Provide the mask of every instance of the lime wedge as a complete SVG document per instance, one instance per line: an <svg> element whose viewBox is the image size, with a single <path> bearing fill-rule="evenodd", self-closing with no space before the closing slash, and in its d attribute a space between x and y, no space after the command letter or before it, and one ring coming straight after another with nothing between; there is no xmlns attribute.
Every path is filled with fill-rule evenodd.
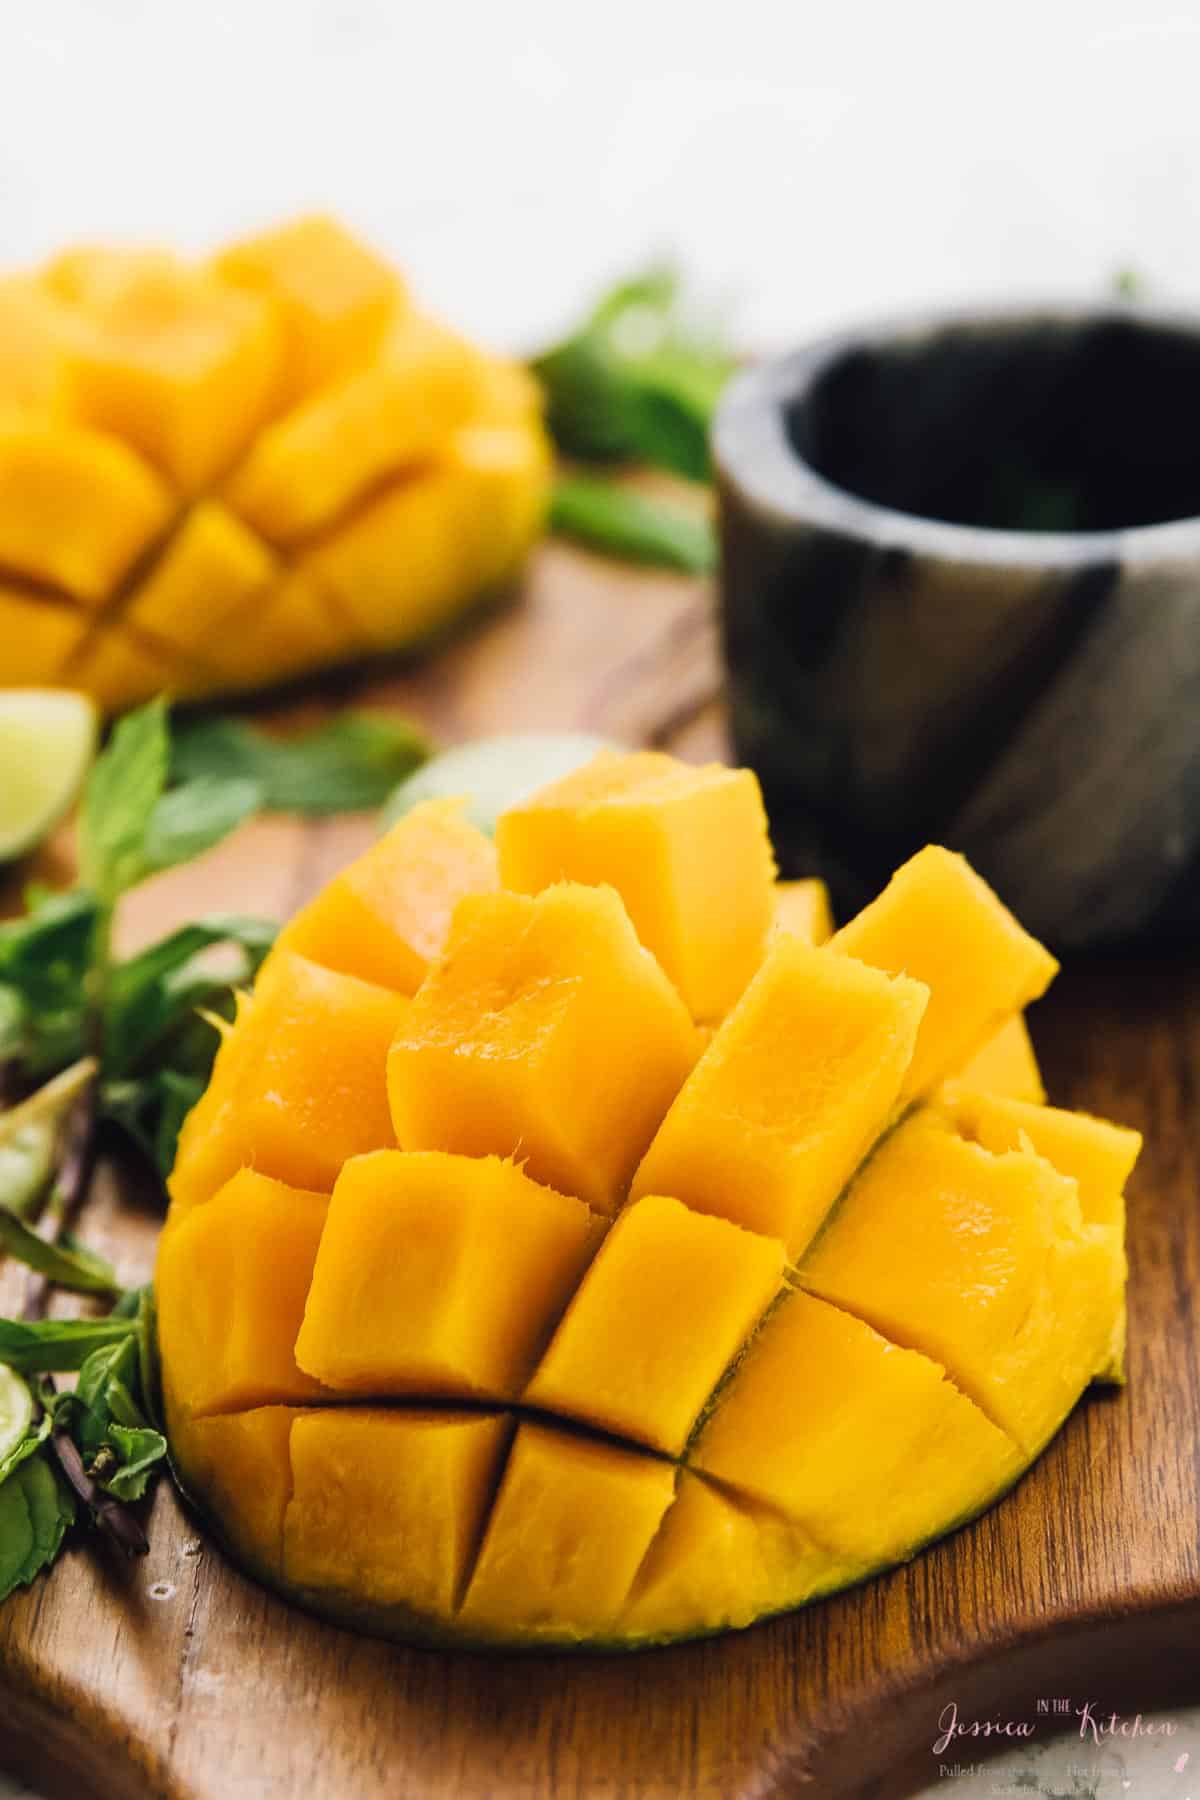
<svg viewBox="0 0 1200 1800"><path fill-rule="evenodd" d="M466 797L466 815L482 830L493 835L498 815L593 758L600 749L614 747L611 741L588 733L533 731L481 738L451 748L429 759L393 791L384 811L384 823L390 826L419 803L434 798Z"/></svg>
<svg viewBox="0 0 1200 1800"><path fill-rule="evenodd" d="M68 690L0 689L0 863L12 859L34 847L67 811L79 788L94 751L98 727L96 710L89 698Z"/></svg>
<svg viewBox="0 0 1200 1800"><path fill-rule="evenodd" d="M33 1409L31 1393L28 1385L6 1365L0 1364L0 1464L4 1461L25 1435L32 1421Z"/></svg>

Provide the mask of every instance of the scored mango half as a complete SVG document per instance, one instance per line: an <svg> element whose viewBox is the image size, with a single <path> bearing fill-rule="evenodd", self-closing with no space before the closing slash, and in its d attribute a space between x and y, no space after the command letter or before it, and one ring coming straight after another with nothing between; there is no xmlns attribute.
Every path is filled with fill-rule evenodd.
<svg viewBox="0 0 1200 1800"><path fill-rule="evenodd" d="M116 712L163 690L182 700L271 686L336 663L415 646L513 579L543 526L551 461L536 384L519 367L478 350L417 308L394 269L330 218L309 217L237 244L201 264L162 252L80 247L31 272L0 279L0 685L74 685Z"/></svg>
<svg viewBox="0 0 1200 1800"><path fill-rule="evenodd" d="M246 1569L322 1615L408 1641L629 1647L743 1626L894 1566L995 1501L1035 1458L1091 1383L1121 1379L1125 1339L1124 1189L1141 1143L1135 1131L1047 1105L1024 1018L1055 964L960 858L932 847L911 859L879 898L835 933L820 883L777 883L758 785L749 773L610 752L501 817L495 844L449 799L425 801L331 883L286 928L222 1043L210 1085L182 1130L155 1280L164 1393L175 1467L184 1487Z"/></svg>

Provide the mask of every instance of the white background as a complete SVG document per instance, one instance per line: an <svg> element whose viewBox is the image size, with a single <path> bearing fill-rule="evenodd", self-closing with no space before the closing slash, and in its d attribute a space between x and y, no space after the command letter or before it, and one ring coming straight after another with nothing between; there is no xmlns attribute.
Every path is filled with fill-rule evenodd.
<svg viewBox="0 0 1200 1800"><path fill-rule="evenodd" d="M654 252L675 251L704 288L725 300L747 345L776 346L836 321L920 302L1011 294L1096 295L1129 265L1161 296L1200 301L1200 9L1186 0L880 0L728 0L720 7L698 0L239 0L0 0L0 264L34 259L70 238L161 238L201 250L227 235L318 204L340 212L398 260L428 301L486 341L523 350L560 328L595 287ZM1107 1758L1100 1794L1190 1795L1158 1750ZM1018 1772L1012 1763L939 1790L965 1800ZM1069 1772L1067 1744L1035 1768L1038 1786ZM1195 1743L1200 1715L1181 1722L1180 1743Z"/></svg>
<svg viewBox="0 0 1200 1800"><path fill-rule="evenodd" d="M732 301L746 342L773 346L835 319L914 301L1002 292L1094 293L1131 262L1162 292L1200 299L1200 10L1193 0L820 0L588 0L0 0L0 262L33 257L73 236L159 236L201 248L228 233L316 203L340 210L398 258L430 300L484 338L521 348L552 330L595 285L650 251L675 248L698 277Z"/></svg>

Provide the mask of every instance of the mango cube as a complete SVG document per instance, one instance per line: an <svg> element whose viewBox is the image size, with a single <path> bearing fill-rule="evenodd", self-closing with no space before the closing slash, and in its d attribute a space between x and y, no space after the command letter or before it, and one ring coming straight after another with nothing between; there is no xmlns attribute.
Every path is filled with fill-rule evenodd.
<svg viewBox="0 0 1200 1800"><path fill-rule="evenodd" d="M330 599L313 579L300 570L288 568L237 615L236 629L209 635L202 650L211 691L240 691L288 681L321 665L344 662L361 653L361 646Z"/></svg>
<svg viewBox="0 0 1200 1800"><path fill-rule="evenodd" d="M72 383L78 416L132 443L184 493L194 493L228 467L261 422L277 385L281 347L278 322L272 308L258 296L245 294L165 254L83 250L61 257L48 273L49 287L77 310L82 326L72 355Z"/></svg>
<svg viewBox="0 0 1200 1800"><path fill-rule="evenodd" d="M84 636L61 670L63 682L91 695L103 711L141 702L174 689L178 663L176 656L164 647L151 644L139 634L115 624L99 624Z"/></svg>
<svg viewBox="0 0 1200 1800"><path fill-rule="evenodd" d="M452 334L411 312L392 330L381 353L370 363L320 391L263 431L225 489L231 504L253 527L275 543L292 543L328 525L377 481L429 459L444 438L468 419L479 393L479 357Z"/></svg>
<svg viewBox="0 0 1200 1800"><path fill-rule="evenodd" d="M388 1084L396 1135L401 1147L517 1157L535 1179L607 1213L615 1209L644 1150L689 1069L696 1051L694 1030L684 1005L653 957L641 946L615 892L563 883L532 898L506 892L467 896L457 905L444 954L431 968L399 1027L388 1060Z"/></svg>
<svg viewBox="0 0 1200 1800"><path fill-rule="evenodd" d="M701 1617L714 1627L744 1627L762 1616L800 1606L823 1591L849 1583L862 1573L862 1567L815 1543L795 1522L719 1489L685 1469L679 1474L677 1494L645 1556L620 1619L621 1638L660 1640L691 1635Z"/></svg>
<svg viewBox="0 0 1200 1800"><path fill-rule="evenodd" d="M671 1455L681 1452L699 1413L731 1361L779 1289L787 1256L782 1244L718 1219L694 1213L673 1199L649 1195L626 1208L616 1221L576 1294L525 1394L528 1403L642 1442Z"/></svg>
<svg viewBox="0 0 1200 1800"><path fill-rule="evenodd" d="M285 375L281 397L290 403L373 354L403 300L403 289L394 271L329 216L310 215L232 245L216 259L215 269L224 282L270 300L282 316L286 344Z"/></svg>
<svg viewBox="0 0 1200 1800"><path fill-rule="evenodd" d="M778 938L736 1007L717 1031L670 1110L634 1178L632 1194L671 1194L693 1208L784 1240L793 1256L801 1252L893 1113L908 1069L927 997L926 987L901 975L893 978L791 935Z"/></svg>
<svg viewBox="0 0 1200 1800"><path fill-rule="evenodd" d="M299 1365L331 1387L358 1392L517 1398L582 1272L594 1245L593 1217L582 1203L537 1185L511 1163L439 1153L384 1151L347 1162L335 1186L296 1350Z"/></svg>
<svg viewBox="0 0 1200 1800"><path fill-rule="evenodd" d="M432 466L391 483L301 556L299 563L332 597L360 640L377 651L429 637L461 611L464 595L481 595L507 578L538 533L548 491L548 457L543 436L529 428L487 429L466 427L453 435Z"/></svg>
<svg viewBox="0 0 1200 1800"><path fill-rule="evenodd" d="M161 1352L170 1364L173 1391L179 1405L193 1414L233 1411L280 1401L301 1401L320 1394L320 1384L298 1368L293 1354L328 1206L326 1195L297 1190L247 1168L235 1174L209 1203L171 1221L160 1240L156 1284Z"/></svg>
<svg viewBox="0 0 1200 1800"><path fill-rule="evenodd" d="M27 580L62 590L76 600L92 604L105 598L135 560L166 526L172 506L167 491L155 473L119 440L87 428L50 422L41 416L12 414L0 422L0 567Z"/></svg>
<svg viewBox="0 0 1200 1800"><path fill-rule="evenodd" d="M293 1493L284 1519L284 1579L302 1589L334 1590L378 1606L398 1602L417 1615L446 1618L456 1606L512 1430L507 1417L479 1412L381 1410L358 1407L313 1411L295 1420L291 1437Z"/></svg>
<svg viewBox="0 0 1200 1800"><path fill-rule="evenodd" d="M428 800L409 811L375 844L338 875L286 926L279 943L323 965L412 995L446 942L454 907L465 894L491 891L497 887L496 852L490 839L462 816L464 802L456 800Z"/></svg>
<svg viewBox="0 0 1200 1800"><path fill-rule="evenodd" d="M905 1098L919 1096L964 1064L1010 1016L1044 993L1059 964L1018 922L962 857L936 845L921 850L897 871L882 894L835 934L830 943L838 951L891 973L905 973L927 984L931 996L903 1092Z"/></svg>
<svg viewBox="0 0 1200 1800"><path fill-rule="evenodd" d="M720 1019L738 997L761 960L774 908L774 865L760 791L753 773L715 765L695 769L663 753L601 751L594 760L555 782L499 818L496 837L503 885L532 894L560 880L609 884L618 890L642 942L654 953L698 1021Z"/></svg>
<svg viewBox="0 0 1200 1800"><path fill-rule="evenodd" d="M123 609L123 620L185 656L198 652L202 657L208 645L235 615L242 614L253 598L264 590L278 572L275 557L226 509L214 501L201 501L191 508L141 583L134 588ZM236 631L241 632L242 620L239 616Z"/></svg>
<svg viewBox="0 0 1200 1800"><path fill-rule="evenodd" d="M514 1628L529 1636L566 1640L602 1632L615 1623L648 1547L674 1496L675 1471L669 1463L525 1422L519 1426L460 1613L461 1623L475 1633L508 1636Z"/></svg>
<svg viewBox="0 0 1200 1800"><path fill-rule="evenodd" d="M1011 1018L975 1052L966 1064L949 1079L947 1086L989 1093L1039 1105L1047 1099L1041 1073L1024 1015L1019 1012Z"/></svg>
<svg viewBox="0 0 1200 1800"><path fill-rule="evenodd" d="M167 1389L167 1423L173 1455L197 1494L202 1494L220 1521L220 1532L240 1559L257 1573L277 1582L283 1576L283 1522L292 1492L290 1439L293 1422L302 1415L294 1408L274 1406L197 1418L176 1407Z"/></svg>
<svg viewBox="0 0 1200 1800"><path fill-rule="evenodd" d="M1140 1133L1085 1114L1022 1102L994 1093L970 1092L957 1086L946 1104L958 1132L995 1153L1030 1148L1062 1174L1076 1180L1081 1215L1085 1225L1099 1225L1115 1231L1111 1242L1123 1293L1124 1281L1125 1186L1143 1145ZM1096 1370L1097 1379L1120 1382L1123 1378L1126 1325L1123 1299L1108 1353Z"/></svg>
<svg viewBox="0 0 1200 1800"><path fill-rule="evenodd" d="M833 933L833 917L827 886L822 880L810 879L780 881L775 884L775 902L771 930L771 935L793 934L814 945L824 944Z"/></svg>
<svg viewBox="0 0 1200 1800"><path fill-rule="evenodd" d="M69 419L76 408L70 358L71 350L78 336L78 322L40 278L16 274L0 280L0 410L31 408L50 416Z"/></svg>
<svg viewBox="0 0 1200 1800"><path fill-rule="evenodd" d="M348 1158L393 1143L384 1073L387 1048L410 1002L386 989L323 968L287 950L274 949L260 972L253 1001L216 1064L206 1097L190 1115L181 1134L171 1192L185 1202L209 1198L239 1167L250 1165L291 1185L328 1193Z"/></svg>
<svg viewBox="0 0 1200 1800"><path fill-rule="evenodd" d="M1027 1149L995 1154L959 1136L946 1118L931 1110L916 1113L879 1146L799 1270L804 1288L860 1316L882 1334L943 1364L952 1380L1030 1455L1041 1447L1109 1354L1122 1305L1124 1264L1116 1228L1082 1223L1077 1184Z"/></svg>
<svg viewBox="0 0 1200 1800"><path fill-rule="evenodd" d="M950 1529L1017 1474L1021 1462L1015 1444L946 1379L942 1368L925 1356L888 1342L860 1320L803 1293L794 1293L774 1310L748 1348L691 1454L691 1465L797 1521L811 1538L841 1559L873 1567L909 1553L924 1537Z"/></svg>
<svg viewBox="0 0 1200 1800"><path fill-rule="evenodd" d="M77 610L0 587L0 686L47 686L55 684L72 652L81 642L86 629L86 618Z"/></svg>

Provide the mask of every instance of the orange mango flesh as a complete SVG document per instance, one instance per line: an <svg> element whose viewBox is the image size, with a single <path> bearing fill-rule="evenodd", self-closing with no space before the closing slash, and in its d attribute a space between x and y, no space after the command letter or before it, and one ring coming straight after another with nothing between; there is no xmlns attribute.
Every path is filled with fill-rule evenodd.
<svg viewBox="0 0 1200 1800"><path fill-rule="evenodd" d="M834 930L832 910L827 887L823 881L811 878L776 882L771 937L793 933L812 945L824 944L832 935Z"/></svg>
<svg viewBox="0 0 1200 1800"><path fill-rule="evenodd" d="M1027 1024L1022 1014L1015 1014L951 1077L948 1085L1006 1097L1038 1106L1046 1101L1046 1092Z"/></svg>
<svg viewBox="0 0 1200 1800"><path fill-rule="evenodd" d="M0 566L9 574L57 588L76 600L90 605L100 602L169 521L169 496L152 470L118 439L81 427L47 423L36 415L0 417ZM7 681L7 669L0 652L0 679Z"/></svg>
<svg viewBox="0 0 1200 1800"><path fill-rule="evenodd" d="M394 270L332 220L314 216L251 239L202 264L159 251L83 248L63 253L41 269L0 280L0 569L15 601L52 612L45 627L0 636L0 684L75 685L115 712L160 691L188 700L285 683L319 668L418 644L513 579L544 526L552 470L538 387L522 369L481 352L412 307ZM57 614L72 607L95 621L87 643L64 640Z"/></svg>
<svg viewBox="0 0 1200 1800"><path fill-rule="evenodd" d="M292 1492L290 1441L293 1422L301 1415L292 1407L274 1406L197 1418L177 1402L168 1384L164 1398L172 1459L197 1501L201 1498L219 1520L223 1536L239 1558L264 1578L277 1582L283 1579L283 1523Z"/></svg>
<svg viewBox="0 0 1200 1800"><path fill-rule="evenodd" d="M676 1196L688 1205L782 1239L795 1256L803 1250L828 1209L895 1110L928 996L924 986L901 975L894 978L787 934L778 938L736 1007L716 1033L672 1106L634 1177L632 1195L655 1193Z"/></svg>
<svg viewBox="0 0 1200 1800"><path fill-rule="evenodd" d="M431 1152L380 1151L346 1163L334 1189L295 1353L302 1368L333 1388L350 1392L505 1398L519 1395L586 1265L595 1243L594 1218L582 1203L534 1183L511 1163Z"/></svg>
<svg viewBox="0 0 1200 1800"><path fill-rule="evenodd" d="M836 950L889 973L904 973L928 985L930 1001L903 1089L905 1099L920 1096L966 1062L1002 1024L1045 991L1058 966L1053 957L1024 930L962 857L930 845L898 870L884 891L830 940Z"/></svg>
<svg viewBox="0 0 1200 1800"><path fill-rule="evenodd" d="M469 1412L341 1408L308 1413L294 1420L291 1437L292 1493L284 1521L283 1578L294 1587L343 1593L369 1605L397 1604L436 1618L452 1614L466 1576L510 1436L511 1422L503 1415Z"/></svg>
<svg viewBox="0 0 1200 1800"><path fill-rule="evenodd" d="M191 509L144 580L138 584L125 606L124 619L138 629L150 632L159 641L187 655L202 654L228 620L243 609L251 597L264 591L276 575L278 566L270 551L229 512L216 502L202 501Z"/></svg>
<svg viewBox="0 0 1200 1800"><path fill-rule="evenodd" d="M284 929L279 944L326 967L412 995L444 947L455 906L465 894L492 891L498 886L496 853L492 842L462 815L463 801L429 800L412 809L385 836L338 875Z"/></svg>
<svg viewBox="0 0 1200 1800"><path fill-rule="evenodd" d="M407 303L397 274L331 217L312 214L230 246L215 259L215 271L229 285L272 302L281 318L287 351L283 378L288 399L302 397L375 354L389 325Z"/></svg>
<svg viewBox="0 0 1200 1800"><path fill-rule="evenodd" d="M675 1475L671 1465L631 1451L526 1422L519 1426L459 1616L465 1629L485 1637L518 1634L529 1642L543 1636L562 1641L610 1632L630 1591L639 1566L673 1498Z"/></svg>
<svg viewBox="0 0 1200 1800"><path fill-rule="evenodd" d="M653 952L698 1021L719 1019L737 999L761 959L772 916L774 865L759 786L752 774L715 765L693 769L662 753L601 751L593 761L557 781L499 819L496 838L503 886L533 894L560 880L610 885L618 891L642 942ZM696 855L697 844L721 844L720 856ZM737 880L728 879L729 867L737 868Z"/></svg>
<svg viewBox="0 0 1200 1800"><path fill-rule="evenodd" d="M227 468L265 416L277 383L281 354L279 325L273 309L261 299L241 292L165 254L84 250L62 257L48 270L47 285L77 315L78 329L71 353L71 381L79 417L133 445L182 493L195 493Z"/></svg>
<svg viewBox="0 0 1200 1800"><path fill-rule="evenodd" d="M927 1357L887 1341L860 1320L804 1293L793 1293L774 1310L732 1375L730 1386L688 1457L693 1467L793 1519L813 1542L863 1570L897 1560L928 1534L933 1497L941 1527L972 1512L1016 1475L1022 1462L1015 1443L946 1379L942 1368Z"/></svg>
<svg viewBox="0 0 1200 1800"><path fill-rule="evenodd" d="M695 1633L697 1619L704 1618L708 1629L743 1628L766 1614L792 1609L859 1578L865 1572L860 1565L836 1560L826 1548L816 1545L793 1521L722 1490L686 1470L680 1473L676 1496L644 1558L615 1627L623 1641L656 1643Z"/></svg>
<svg viewBox="0 0 1200 1800"><path fill-rule="evenodd" d="M438 804L374 848L286 933L220 1049L210 1087L184 1127L157 1284L168 1420L181 1476L250 1568L319 1611L402 1638L495 1644L638 1644L734 1627L861 1579L970 1517L1013 1482L1093 1378L1112 1377L1123 1341L1123 1190L1137 1135L1004 1093L1030 1087L1031 1058L1019 1017L1041 954L954 858L918 857L868 925L874 964L781 927L723 1023L701 1032L610 885L553 884L530 896L498 888L490 845L444 854L454 806ZM983 1001L932 954L929 922L955 892L972 917L945 927L982 966ZM961 1044L997 1035L987 1092L967 1087ZM905 1105L921 1049L935 1103ZM908 940L934 986L892 970ZM704 830L696 857L720 862L722 844ZM968 1034L946 996L975 1013Z"/></svg>
<svg viewBox="0 0 1200 1800"><path fill-rule="evenodd" d="M260 972L253 1003L219 1056L205 1097L185 1122L170 1186L176 1201L209 1196L238 1168L247 1163L292 1185L328 1193L349 1157L393 1144L384 1070L388 1046L410 1003L386 989L323 968L287 950L275 948Z"/></svg>
<svg viewBox="0 0 1200 1800"><path fill-rule="evenodd" d="M227 491L234 507L269 542L292 544L328 526L359 495L380 479L434 457L442 441L470 419L479 399L479 363L453 335L414 313L406 315L393 330L380 354L363 368L326 387L262 432L232 478Z"/></svg>
<svg viewBox="0 0 1200 1800"><path fill-rule="evenodd" d="M995 1153L1031 1147L1060 1173L1076 1180L1081 1215L1085 1225L1105 1227L1121 1298L1114 1321L1108 1356L1097 1366L1096 1378L1119 1383L1123 1380L1126 1331L1124 1296L1125 1186L1140 1153L1142 1140L1140 1133L1082 1113L1025 1103L992 1093L969 1092L957 1087L947 1104L957 1130Z"/></svg>
<svg viewBox="0 0 1200 1800"><path fill-rule="evenodd" d="M933 1111L917 1112L878 1148L801 1265L799 1277L806 1289L853 1312L895 1343L916 1349L944 1365L951 1379L1030 1455L1041 1447L1106 1359L1122 1295L1119 1236L1113 1227L1082 1223L1077 1183L1026 1149L996 1155L958 1135L950 1122Z"/></svg>
<svg viewBox="0 0 1200 1800"><path fill-rule="evenodd" d="M8 681L15 686L35 686L60 674L84 637L87 622L77 611L34 600L0 585L0 642L3 646L4 667Z"/></svg>
<svg viewBox="0 0 1200 1800"><path fill-rule="evenodd" d="M533 1178L610 1213L622 1198L633 1170L693 1061L697 1041L685 1007L648 951L642 948L614 891L561 883L532 898L505 892L466 896L455 911L446 948L412 1001L388 1057L388 1085L397 1141L406 1149L446 1149L469 1155L521 1156Z"/></svg>
<svg viewBox="0 0 1200 1800"><path fill-rule="evenodd" d="M780 1242L742 1230L724 1220L696 1214L670 1198L648 1196L624 1209L583 1279L525 1395L526 1403L586 1422L670 1454L679 1455L707 1398L780 1287L787 1253Z"/></svg>
<svg viewBox="0 0 1200 1800"><path fill-rule="evenodd" d="M160 1343L177 1403L192 1416L239 1411L284 1401L300 1402L320 1394L320 1384L297 1367L294 1351L329 1203L325 1195L294 1189L244 1167L207 1203L171 1221L160 1241L156 1274Z"/></svg>

